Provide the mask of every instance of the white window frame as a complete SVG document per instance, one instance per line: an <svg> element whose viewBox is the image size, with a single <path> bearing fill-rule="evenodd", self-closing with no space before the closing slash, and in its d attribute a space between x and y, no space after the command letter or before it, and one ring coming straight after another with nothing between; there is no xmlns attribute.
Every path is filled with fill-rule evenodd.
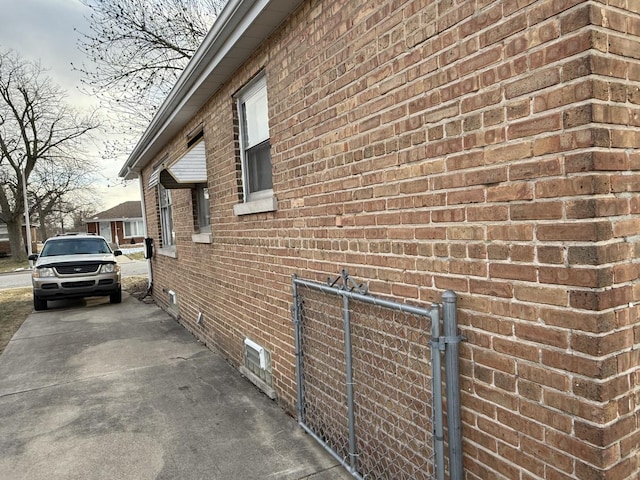
<svg viewBox="0 0 640 480"><path fill-rule="evenodd" d="M192 241L195 243L212 243L210 212L210 204L207 184L197 184L193 189L194 212L195 220L197 221L196 230L192 236Z"/></svg>
<svg viewBox="0 0 640 480"><path fill-rule="evenodd" d="M211 231L210 210L210 204L207 184L197 184L195 188L196 209L198 225L198 231L202 233Z"/></svg>
<svg viewBox="0 0 640 480"><path fill-rule="evenodd" d="M131 221L123 221L124 238L140 237L144 236L144 225L142 220L133 220Z"/></svg>
<svg viewBox="0 0 640 480"><path fill-rule="evenodd" d="M271 147L270 142L268 108L268 101L266 77L263 73L255 78L240 91L235 98L239 121L239 131L243 192L244 203L234 205L234 214L240 215L277 210L277 202L272 188L256 191L251 191L249 177L247 152L252 148L268 142L269 151ZM256 100L257 107L264 114L264 118L246 117L246 104L252 100ZM260 96L264 96L265 105L259 106ZM272 170L271 156L269 152L269 166ZM250 131L250 125L255 125Z"/></svg>
<svg viewBox="0 0 640 480"><path fill-rule="evenodd" d="M160 219L161 236L162 246L159 250L160 254L164 250L171 250L175 251L175 230L173 220L173 207L171 195L171 191L169 189L165 189L161 184L158 184L158 196Z"/></svg>
<svg viewBox="0 0 640 480"><path fill-rule="evenodd" d="M9 241L9 237L8 228L6 224L4 223L0 223L0 241Z"/></svg>

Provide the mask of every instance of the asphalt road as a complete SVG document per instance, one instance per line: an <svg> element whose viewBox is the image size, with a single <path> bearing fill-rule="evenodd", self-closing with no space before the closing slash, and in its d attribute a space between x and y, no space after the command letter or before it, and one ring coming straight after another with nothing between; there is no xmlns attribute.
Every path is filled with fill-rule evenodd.
<svg viewBox="0 0 640 480"><path fill-rule="evenodd" d="M0 274L0 290L12 288L25 287L31 287L31 273L28 269L24 271ZM119 261L123 277L136 276L146 276L148 271L147 268L147 262L143 260L127 260Z"/></svg>

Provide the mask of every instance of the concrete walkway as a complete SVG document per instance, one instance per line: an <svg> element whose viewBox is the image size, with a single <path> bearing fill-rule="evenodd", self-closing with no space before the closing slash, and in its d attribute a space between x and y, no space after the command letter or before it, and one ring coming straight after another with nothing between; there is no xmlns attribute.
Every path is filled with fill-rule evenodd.
<svg viewBox="0 0 640 480"><path fill-rule="evenodd" d="M0 357L0 476L3 480L100 479L221 479L228 480L263 479L347 479L352 478L275 404L244 379L218 355L200 344L185 330L156 306L139 302L125 294L122 305L110 305L107 299L93 299L73 303L50 302L50 310L31 314Z"/></svg>

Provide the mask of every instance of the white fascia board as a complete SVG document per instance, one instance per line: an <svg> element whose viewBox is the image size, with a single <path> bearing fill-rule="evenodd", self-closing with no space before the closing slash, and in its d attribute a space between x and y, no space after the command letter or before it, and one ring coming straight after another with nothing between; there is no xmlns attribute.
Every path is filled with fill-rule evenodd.
<svg viewBox="0 0 640 480"><path fill-rule="evenodd" d="M95 219L83 219L82 222L85 223L96 223L117 222L121 221L125 222L136 221L141 221L144 219L141 217L119 217L117 218Z"/></svg>

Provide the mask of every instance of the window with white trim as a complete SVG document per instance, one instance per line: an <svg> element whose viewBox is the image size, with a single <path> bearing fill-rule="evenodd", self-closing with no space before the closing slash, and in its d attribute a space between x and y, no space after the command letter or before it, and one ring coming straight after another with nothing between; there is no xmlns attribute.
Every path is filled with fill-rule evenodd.
<svg viewBox="0 0 640 480"><path fill-rule="evenodd" d="M124 221L124 235L126 238L133 237L139 237L144 235L144 226L142 220L138 220L136 221Z"/></svg>
<svg viewBox="0 0 640 480"><path fill-rule="evenodd" d="M161 237L162 243L162 247L168 247L175 244L175 234L172 215L172 202L170 190L164 188L162 184L158 184L158 191L160 215Z"/></svg>
<svg viewBox="0 0 640 480"><path fill-rule="evenodd" d="M270 139L269 134L268 107L266 77L262 75L253 81L240 91L236 98L239 118L241 159L242 165L242 180L245 203L260 202L264 205L264 201L268 200L267 205L276 205L273 201L273 189ZM236 214L252 213L252 211L242 207L236 210ZM260 208L261 211L274 210L274 208Z"/></svg>
<svg viewBox="0 0 640 480"><path fill-rule="evenodd" d="M8 229L6 225L7 224L1 223L0 226L0 241L9 241Z"/></svg>

